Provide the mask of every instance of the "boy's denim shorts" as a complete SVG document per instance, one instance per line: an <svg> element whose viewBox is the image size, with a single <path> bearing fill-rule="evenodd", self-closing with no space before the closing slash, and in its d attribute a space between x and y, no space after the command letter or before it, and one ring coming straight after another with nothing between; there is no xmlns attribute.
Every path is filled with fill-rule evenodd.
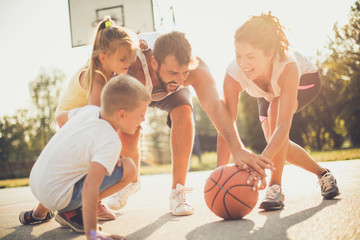
<svg viewBox="0 0 360 240"><path fill-rule="evenodd" d="M78 181L75 185L73 191L72 197L70 202L67 207L66 207L58 212L66 212L74 210L82 206L82 190L85 179L87 175L86 175ZM112 186L120 182L123 176L123 166L119 167L116 165L112 173L112 175L108 176L109 175L105 175L102 183L99 188L99 193L103 192L105 190L111 186Z"/></svg>

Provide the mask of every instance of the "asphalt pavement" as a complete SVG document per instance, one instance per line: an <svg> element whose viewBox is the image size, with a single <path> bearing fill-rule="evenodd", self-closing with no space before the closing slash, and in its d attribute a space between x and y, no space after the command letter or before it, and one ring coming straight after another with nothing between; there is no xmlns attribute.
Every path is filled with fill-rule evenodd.
<svg viewBox="0 0 360 240"><path fill-rule="evenodd" d="M348 160L343 161L320 163L321 165L330 169L336 177L341 192L340 196L332 200L322 200L316 176L292 165L285 165L283 180L283 189L285 196L285 208L279 211L263 212L256 205L253 211L241 220L225 221L215 215L207 208L203 195L204 184L211 171L189 172L186 185L195 188L189 197L195 208L194 215L178 217L170 214L168 208L171 183L171 174L149 175L141 176L141 190L129 198L127 206L116 214L118 218L113 221L101 222L104 231L125 236L128 240L151 239L161 240L176 239L222 240L233 239L270 239L274 240L289 239L360 239L360 160ZM69 228L63 228L54 220L44 224L28 226L21 225L17 217L21 211L32 209L38 203L28 187L0 189L0 239L8 240L19 239L86 239L83 235L72 232ZM259 193L259 204L264 195L264 190Z"/></svg>

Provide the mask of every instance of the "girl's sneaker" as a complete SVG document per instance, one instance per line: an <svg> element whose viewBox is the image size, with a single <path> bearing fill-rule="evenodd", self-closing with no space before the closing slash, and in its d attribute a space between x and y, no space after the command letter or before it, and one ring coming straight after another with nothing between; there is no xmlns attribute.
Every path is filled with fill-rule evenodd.
<svg viewBox="0 0 360 240"><path fill-rule="evenodd" d="M275 184L273 185L268 187L267 191L266 189L266 194L265 198L262 203L261 203L259 208L266 210L264 211L273 210L279 210L283 208L284 206L284 196L281 190L281 186L277 185L279 184Z"/></svg>
<svg viewBox="0 0 360 240"><path fill-rule="evenodd" d="M34 210L29 210L31 211L25 211L20 213L19 216L19 220L23 225L36 224L47 222L51 220L54 216L54 212L53 211L49 211L43 219L34 218L33 215Z"/></svg>

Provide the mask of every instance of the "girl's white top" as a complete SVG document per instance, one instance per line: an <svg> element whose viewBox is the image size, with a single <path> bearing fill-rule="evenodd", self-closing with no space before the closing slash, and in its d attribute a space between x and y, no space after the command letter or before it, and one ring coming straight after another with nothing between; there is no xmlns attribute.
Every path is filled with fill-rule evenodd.
<svg viewBox="0 0 360 240"><path fill-rule="evenodd" d="M271 102L274 97L279 97L281 90L278 84L278 80L283 72L286 65L290 63L295 62L298 68L299 72L299 78L303 75L307 73L314 73L317 71L317 67L301 54L295 51L289 52L284 61L280 61L280 57L278 54L275 58L273 65L271 80L271 86L274 92L275 93L270 93L263 90L252 81L253 80L248 79L243 71L238 65L235 58L228 66L227 69L227 73L235 80L240 84L242 89L244 90L250 95L257 98L264 98L268 101Z"/></svg>

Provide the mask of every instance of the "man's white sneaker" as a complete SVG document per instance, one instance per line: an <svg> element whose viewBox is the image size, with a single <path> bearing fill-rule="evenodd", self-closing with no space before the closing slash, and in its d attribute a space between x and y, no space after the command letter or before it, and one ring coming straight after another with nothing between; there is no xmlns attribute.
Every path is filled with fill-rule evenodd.
<svg viewBox="0 0 360 240"><path fill-rule="evenodd" d="M125 188L113 195L108 199L107 205L110 209L115 210L119 210L123 208L126 205L128 197L140 190L141 186L139 182L136 183L131 183L125 187Z"/></svg>
<svg viewBox="0 0 360 240"><path fill-rule="evenodd" d="M190 204L188 202L186 198L186 193L191 192L193 189L190 187L185 187L179 183L176 185L176 189L172 189L172 191L170 197L170 208L169 208L173 215L180 216L188 215L192 215L194 211L194 207Z"/></svg>

